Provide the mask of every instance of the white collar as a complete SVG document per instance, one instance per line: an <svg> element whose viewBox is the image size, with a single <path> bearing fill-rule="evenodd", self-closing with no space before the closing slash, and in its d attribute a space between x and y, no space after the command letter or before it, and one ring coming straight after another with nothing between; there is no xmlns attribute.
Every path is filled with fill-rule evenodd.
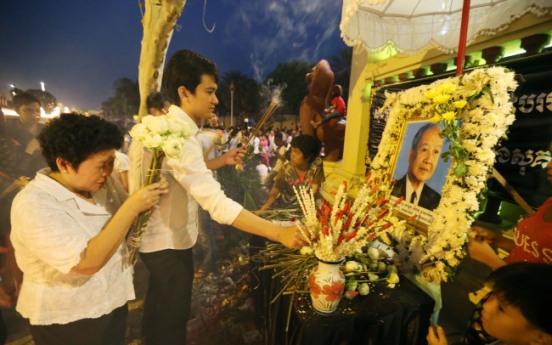
<svg viewBox="0 0 552 345"><path fill-rule="evenodd" d="M169 107L168 114L174 115L180 118L192 126L193 131L192 135L196 135L199 130L199 128L193 119L185 112L179 107L173 104Z"/></svg>
<svg viewBox="0 0 552 345"><path fill-rule="evenodd" d="M74 200L81 211L91 214L106 214L106 210L98 205L104 204L107 197L107 188L108 180L98 192L90 192L96 203L95 205L81 198L54 179L48 176L51 171L50 167L38 171L34 180L33 181L36 187L47 193L61 202L65 202L70 200Z"/></svg>

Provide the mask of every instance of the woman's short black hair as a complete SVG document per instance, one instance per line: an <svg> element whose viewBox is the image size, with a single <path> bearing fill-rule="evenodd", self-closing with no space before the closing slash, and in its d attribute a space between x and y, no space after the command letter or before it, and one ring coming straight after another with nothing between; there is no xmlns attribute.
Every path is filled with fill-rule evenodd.
<svg viewBox="0 0 552 345"><path fill-rule="evenodd" d="M313 137L309 135L299 135L292 139L291 143L291 147L298 148L303 154L304 158L308 160L309 163L311 163L319 156L321 149L321 144L318 140Z"/></svg>
<svg viewBox="0 0 552 345"><path fill-rule="evenodd" d="M518 308L523 316L527 319L530 324L551 335L552 335L552 318L550 315L552 308L552 265L543 263L537 263L519 262L503 266L492 272L486 280L491 286L494 293L506 303Z"/></svg>
<svg viewBox="0 0 552 345"><path fill-rule="evenodd" d="M38 140L42 149L42 153L48 165L52 171L59 171L56 162L57 157L67 160L76 171L81 163L93 154L110 149L119 149L123 143L123 134L116 124L111 123L97 116L89 116L73 113L66 113L49 121L38 137Z"/></svg>

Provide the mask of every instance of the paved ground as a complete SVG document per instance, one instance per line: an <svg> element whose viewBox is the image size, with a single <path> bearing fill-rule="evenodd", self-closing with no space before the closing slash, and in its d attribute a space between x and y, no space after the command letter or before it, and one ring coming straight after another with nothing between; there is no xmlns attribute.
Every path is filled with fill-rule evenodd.
<svg viewBox="0 0 552 345"><path fill-rule="evenodd" d="M228 345L239 344L262 345L260 329L257 325L258 321L249 292L248 255L248 247L242 243L229 245L219 238L218 244L220 249L219 253L221 270L218 274L196 279L194 281L192 318L188 323L188 345L208 345L223 344ZM147 288L148 271L140 260L135 267L135 284L137 299L129 304L130 311L127 325L126 344L138 345L142 343L141 334L141 323L143 308L143 301ZM7 345L35 345L28 331L26 321L13 310L3 309L3 313L9 331Z"/></svg>

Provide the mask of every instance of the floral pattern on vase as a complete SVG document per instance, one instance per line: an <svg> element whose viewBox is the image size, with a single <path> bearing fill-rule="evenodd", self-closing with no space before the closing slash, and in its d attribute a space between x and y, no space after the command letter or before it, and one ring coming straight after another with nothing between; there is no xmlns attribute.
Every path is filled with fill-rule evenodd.
<svg viewBox="0 0 552 345"><path fill-rule="evenodd" d="M313 307L318 313L325 314L330 314L335 311L342 297L345 286L345 278L339 267L339 266L343 261L343 259L335 262L326 262L318 259L318 266L314 268L309 277L309 288Z"/></svg>

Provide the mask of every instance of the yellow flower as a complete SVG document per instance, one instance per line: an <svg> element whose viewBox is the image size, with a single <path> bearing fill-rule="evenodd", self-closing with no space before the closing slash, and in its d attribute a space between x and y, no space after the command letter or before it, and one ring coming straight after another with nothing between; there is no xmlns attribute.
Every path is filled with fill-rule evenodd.
<svg viewBox="0 0 552 345"><path fill-rule="evenodd" d="M453 102L453 106L457 109L461 109L465 107L467 105L467 101L463 100L458 100L460 101Z"/></svg>
<svg viewBox="0 0 552 345"><path fill-rule="evenodd" d="M433 123L437 123L441 121L442 119L442 117L438 114L435 115L429 120Z"/></svg>
<svg viewBox="0 0 552 345"><path fill-rule="evenodd" d="M442 114L443 119L448 123L456 117L456 113L452 111L449 111Z"/></svg>
<svg viewBox="0 0 552 345"><path fill-rule="evenodd" d="M438 92L443 93L451 94L455 92L457 88L458 87L454 84L449 82L441 85L437 88Z"/></svg>
<svg viewBox="0 0 552 345"><path fill-rule="evenodd" d="M431 89L426 92L425 91L424 97L428 99L432 99L436 94L435 89Z"/></svg>
<svg viewBox="0 0 552 345"><path fill-rule="evenodd" d="M444 104L448 102L451 98L451 95L445 94L439 94L433 97L433 101L437 104Z"/></svg>

